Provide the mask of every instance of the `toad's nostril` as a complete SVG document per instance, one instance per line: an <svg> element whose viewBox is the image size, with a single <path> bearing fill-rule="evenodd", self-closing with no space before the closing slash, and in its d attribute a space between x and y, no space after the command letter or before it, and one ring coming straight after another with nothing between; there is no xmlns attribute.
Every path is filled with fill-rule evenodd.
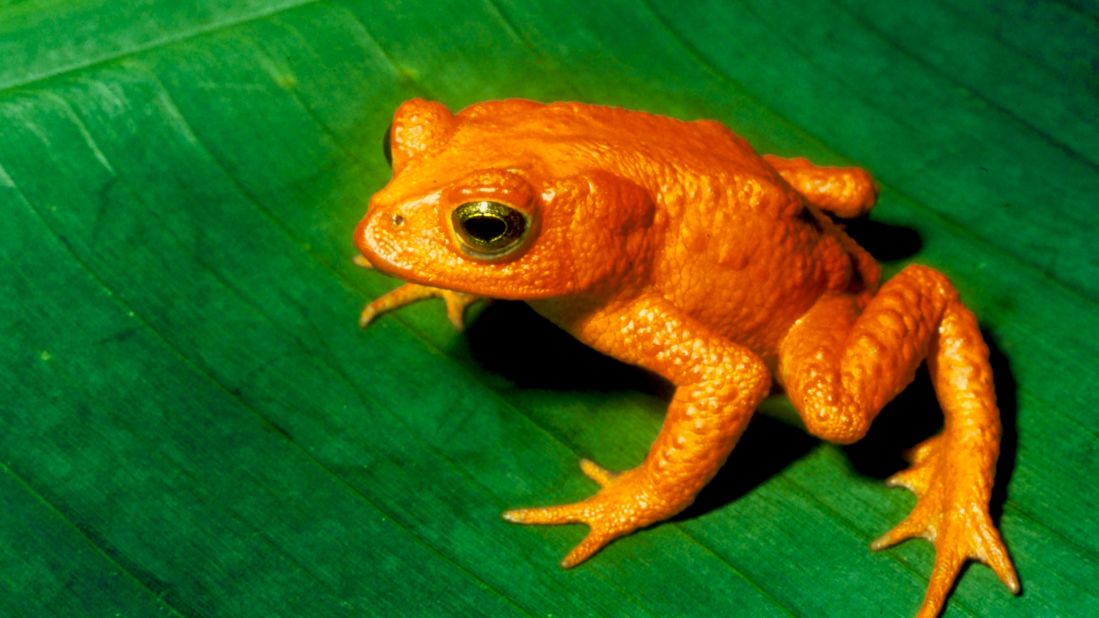
<svg viewBox="0 0 1099 618"><path fill-rule="evenodd" d="M404 217L399 214L394 214L391 219L391 222L394 227L399 227L403 225L405 221Z"/></svg>

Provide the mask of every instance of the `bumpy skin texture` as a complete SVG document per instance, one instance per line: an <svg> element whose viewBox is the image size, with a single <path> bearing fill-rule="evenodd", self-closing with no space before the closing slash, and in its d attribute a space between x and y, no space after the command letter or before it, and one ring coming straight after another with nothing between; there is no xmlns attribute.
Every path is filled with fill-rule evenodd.
<svg viewBox="0 0 1099 618"><path fill-rule="evenodd" d="M773 380L783 386L812 434L833 442L850 443L861 438L880 409L910 382L918 366L926 360L946 419L943 432L915 449L912 467L889 480L918 494L917 506L904 521L873 544L875 550L917 536L936 545L936 559L919 616L937 616L965 560L988 563L1012 591L1018 591L1018 579L988 510L1001 431L987 352L976 323L945 276L927 267L911 266L880 287L878 264L821 211L848 218L870 210L877 194L869 175L861 169L818 167L805 160L757 155L745 141L713 121L687 122L625 110L569 103L547 105L517 100L482 103L453 114L440 104L413 99L398 108L390 131L394 179L374 197L355 235L361 262L410 282L366 306L363 325L380 313L423 298L442 296L457 327L464 307L479 297L520 299L591 347L664 376L676 386L664 424L643 464L616 475L585 459L580 468L602 488L588 500L561 506L512 510L503 515L509 521L533 524L585 523L592 531L561 563L566 567L581 563L613 539L682 512L723 464ZM451 213L474 201L501 204L527 222L512 249L488 256L467 242Z"/></svg>

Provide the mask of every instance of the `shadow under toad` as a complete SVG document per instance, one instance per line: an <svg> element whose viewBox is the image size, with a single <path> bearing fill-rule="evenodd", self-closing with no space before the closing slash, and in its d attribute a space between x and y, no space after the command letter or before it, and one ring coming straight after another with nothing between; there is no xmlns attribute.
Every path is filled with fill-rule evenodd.
<svg viewBox="0 0 1099 618"><path fill-rule="evenodd" d="M890 262L902 260L912 257L922 248L923 242L918 232L914 229L892 225L864 217L853 219L837 220L838 225L857 243L878 260L884 262Z"/></svg>
<svg viewBox="0 0 1099 618"><path fill-rule="evenodd" d="M487 370L499 374L520 388L566 391L595 391L636 390L670 400L674 388L665 380L648 372L617 361L592 350L535 313L523 302L494 302L468 327L466 340L471 357ZM756 415L721 471L699 495L692 506L674 519L690 519L717 509L745 495L815 448L820 442L794 425L763 415ZM906 467L903 452L939 431L943 421L926 369L919 370L915 382L884 408L863 440L843 449L854 471L881 480ZM993 500L993 517L998 519L1015 456L1015 383L1008 360L986 332L1004 428L1004 434ZM908 257L921 246L915 231L864 221L847 223L848 231L862 243L865 234L878 238L872 245L880 260Z"/></svg>

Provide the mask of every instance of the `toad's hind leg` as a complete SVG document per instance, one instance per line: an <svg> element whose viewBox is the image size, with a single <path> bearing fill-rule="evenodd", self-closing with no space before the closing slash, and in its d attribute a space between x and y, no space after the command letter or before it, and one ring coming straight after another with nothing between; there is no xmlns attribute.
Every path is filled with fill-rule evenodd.
<svg viewBox="0 0 1099 618"><path fill-rule="evenodd" d="M764 160L773 168L812 205L843 218L853 218L866 214L874 205L877 195L877 189L868 172L858 167L838 167L818 166L803 158L788 159L772 155L763 155Z"/></svg>
<svg viewBox="0 0 1099 618"><path fill-rule="evenodd" d="M936 546L936 556L928 589L918 616L937 616L965 560L976 559L988 564L1014 593L1019 588L1016 574L988 511L1001 430L986 347L974 317L961 303L946 277L929 268L911 265L891 280L860 310L854 298L842 295L824 297L791 330L781 345L779 376L810 433L834 442L849 443L861 437L881 408L910 382L918 366L926 358L945 420L943 432L914 449L913 467L891 478L889 484L907 487L919 496L911 515L871 545L876 550L913 537L927 538Z"/></svg>

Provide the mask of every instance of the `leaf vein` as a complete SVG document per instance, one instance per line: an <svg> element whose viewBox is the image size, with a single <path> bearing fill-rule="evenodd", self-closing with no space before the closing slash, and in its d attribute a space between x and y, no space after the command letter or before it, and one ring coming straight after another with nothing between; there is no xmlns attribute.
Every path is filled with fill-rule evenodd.
<svg viewBox="0 0 1099 618"><path fill-rule="evenodd" d="M19 190L13 177L0 164L0 172L4 178L9 179L21 201L37 219L65 249L73 259L122 310L136 319L165 346L184 365L225 393L250 413L298 452L308 461L320 468L369 506L381 513L403 530L416 542L452 565L459 571L482 586L491 590L508 603L525 614L534 616L531 612L522 607L512 598L448 555L443 551L417 534L406 525L398 514L391 512L313 456L309 451L286 435L269 419L250 403L244 400L241 394L218 378L211 370L190 357L164 333L125 300L89 262L50 225L38 208Z"/></svg>
<svg viewBox="0 0 1099 618"><path fill-rule="evenodd" d="M121 59L159 49L206 35L223 31L313 4L317 4L326 0L297 0L272 10L264 10L251 15L189 30L137 45L124 50L49 70L5 83L0 83L0 94L57 77L82 71L93 67L102 66Z"/></svg>
<svg viewBox="0 0 1099 618"><path fill-rule="evenodd" d="M943 70L941 66L931 63L901 44L893 37L889 36L869 20L851 9L846 3L841 2L837 5L850 17L878 40L897 51L901 55L946 82L966 91L990 108L998 111L1021 127L1037 136L1056 150L1079 160L1094 173L1099 171L1099 165L1087 154L1041 129L1035 124L977 88ZM868 101L864 89L860 89L849 83L843 74L838 74L814 62L811 54L806 54L795 40L784 37L789 45L800 52L800 55L822 71L827 71L831 78L848 86L851 92L862 99ZM886 113L891 113L888 109L880 108ZM904 119L894 116L899 122Z"/></svg>
<svg viewBox="0 0 1099 618"><path fill-rule="evenodd" d="M956 236L966 239L987 253L998 256L1016 264L1018 269L1024 269L1051 283L1064 292L1094 306L1099 306L1099 291L1094 294L1077 288L1057 273L1048 271L984 237L975 233L967 226L937 211L905 192L883 181L879 186L892 192L899 202L905 202L908 206L936 224L939 228L948 230ZM806 128L785 117L746 88L737 80L710 61L690 40L686 38L665 19L663 15L652 6L651 0L644 0L644 4L654 18L666 26L667 30L706 71L720 80L728 83L761 108L769 111L777 121L804 136L805 140L842 158L849 158Z"/></svg>

